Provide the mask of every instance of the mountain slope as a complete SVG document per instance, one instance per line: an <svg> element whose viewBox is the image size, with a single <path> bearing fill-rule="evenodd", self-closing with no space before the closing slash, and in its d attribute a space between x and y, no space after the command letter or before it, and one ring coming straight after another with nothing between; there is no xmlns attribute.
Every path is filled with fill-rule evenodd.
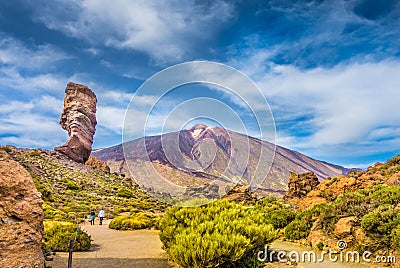
<svg viewBox="0 0 400 268"><path fill-rule="evenodd" d="M198 186L212 181L216 179L229 180L237 182L237 178L242 178L264 191L280 192L286 190L289 172L302 173L310 171L314 172L320 180L345 174L348 170L343 167L316 160L300 153L279 146L275 146L271 143L218 127L209 127L199 124L188 130L143 138L138 139L109 148L94 150L91 154L107 163L113 172L129 174L126 164L127 160L135 162L152 162L155 169L165 178L175 184L185 186Z"/></svg>

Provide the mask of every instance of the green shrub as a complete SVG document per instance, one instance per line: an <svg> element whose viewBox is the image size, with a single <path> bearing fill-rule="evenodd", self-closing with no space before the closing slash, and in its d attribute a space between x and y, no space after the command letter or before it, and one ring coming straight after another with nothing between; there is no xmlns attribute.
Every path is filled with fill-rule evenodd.
<svg viewBox="0 0 400 268"><path fill-rule="evenodd" d="M400 211L394 210L392 206L383 205L378 208L378 211L368 213L362 218L361 223L362 228L367 232L376 233L381 235L385 235L390 234L392 230L398 226L400 222Z"/></svg>
<svg viewBox="0 0 400 268"><path fill-rule="evenodd" d="M109 228L119 230L127 230L144 229L154 227L158 227L159 218L157 216L151 215L143 212L139 212L133 214L129 216L119 216L115 218L110 222L109 227Z"/></svg>
<svg viewBox="0 0 400 268"><path fill-rule="evenodd" d="M67 189L72 190L79 190L79 186L76 182L69 180L68 182L67 180L66 187Z"/></svg>
<svg viewBox="0 0 400 268"><path fill-rule="evenodd" d="M381 204L390 204L394 205L400 203L400 187L398 186L395 186L391 187L383 187L372 194L372 198Z"/></svg>
<svg viewBox="0 0 400 268"><path fill-rule="evenodd" d="M400 249L400 226L399 226L391 232L391 247L394 249Z"/></svg>
<svg viewBox="0 0 400 268"><path fill-rule="evenodd" d="M240 204L233 203L226 200L219 200L212 203L199 207L188 207L184 208L172 207L166 214L160 223L160 238L166 251L176 263L184 267L256 267L263 264L254 259L255 253L266 244L274 240L277 234L272 225L265 223L264 216L261 212L253 208L247 208Z"/></svg>
<svg viewBox="0 0 400 268"><path fill-rule="evenodd" d="M394 245L397 245L397 238L398 234L395 229L399 228L400 224L400 211L393 208L393 206L383 205L378 208L378 211L371 212L367 214L362 218L361 222L361 226L367 233L370 236L374 239L374 241L382 247L389 248Z"/></svg>
<svg viewBox="0 0 400 268"><path fill-rule="evenodd" d="M307 237L311 231L312 226L313 222L312 213L311 211L305 211L303 212L298 214L294 220L290 223L289 223L285 229L285 237L291 240L298 240Z"/></svg>
<svg viewBox="0 0 400 268"><path fill-rule="evenodd" d="M360 216L364 215L369 211L370 207L364 202L366 198L367 197L363 194L359 192L349 192L341 195L332 203L333 209L332 213L339 217L354 216Z"/></svg>
<svg viewBox="0 0 400 268"><path fill-rule="evenodd" d="M118 190L117 195L120 197L128 198L132 198L133 196L133 195L132 191L126 188L121 188L123 189Z"/></svg>
<svg viewBox="0 0 400 268"><path fill-rule="evenodd" d="M69 245L71 239L75 239L73 251L86 251L90 249L91 241L90 235L83 231L82 230L78 231L78 226L68 222L60 222L50 221L52 222L44 221L44 231L42 243L42 249L44 252L55 251L68 251Z"/></svg>
<svg viewBox="0 0 400 268"><path fill-rule="evenodd" d="M314 206L311 210L313 216L317 217L319 221L319 227L327 233L332 233L334 229L335 225L338 220L338 217L336 213L335 209L333 205L323 204L319 204Z"/></svg>
<svg viewBox="0 0 400 268"><path fill-rule="evenodd" d="M282 228L286 227L289 223L293 221L296 215L295 213L287 209L278 209L280 210L275 210L270 212L266 214L265 219L266 217L266 222L271 224L276 228Z"/></svg>
<svg viewBox="0 0 400 268"><path fill-rule="evenodd" d="M316 246L319 250L323 250L324 246L324 244L320 241Z"/></svg>
<svg viewBox="0 0 400 268"><path fill-rule="evenodd" d="M284 209L285 207L285 206L282 202L276 201L278 200L274 197L267 197L260 200L256 203L255 207L260 210L264 213L268 213L277 210Z"/></svg>
<svg viewBox="0 0 400 268"><path fill-rule="evenodd" d="M8 153L12 152L12 148L11 148L8 146L1 146L0 148L4 150L4 151Z"/></svg>

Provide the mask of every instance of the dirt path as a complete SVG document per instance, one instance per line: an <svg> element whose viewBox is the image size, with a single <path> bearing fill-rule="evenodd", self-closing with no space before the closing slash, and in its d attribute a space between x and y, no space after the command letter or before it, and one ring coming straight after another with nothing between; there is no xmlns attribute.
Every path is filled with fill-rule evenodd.
<svg viewBox="0 0 400 268"><path fill-rule="evenodd" d="M92 246L89 252L73 252L73 268L85 268L93 267L97 268L132 267L152 267L156 268L167 267L175 267L168 262L166 253L161 248L161 242L158 236L158 231L154 230L119 231L113 230L108 228L108 220L102 226L98 225L85 225L81 228L91 235L92 239ZM54 268L63 268L67 267L67 253L57 253L53 261L47 264Z"/></svg>

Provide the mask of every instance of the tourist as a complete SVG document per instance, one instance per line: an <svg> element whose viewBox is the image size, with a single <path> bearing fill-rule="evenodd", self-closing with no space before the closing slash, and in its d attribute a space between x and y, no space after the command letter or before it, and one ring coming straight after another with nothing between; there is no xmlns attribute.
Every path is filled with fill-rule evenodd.
<svg viewBox="0 0 400 268"><path fill-rule="evenodd" d="M92 210L90 213L90 218L89 219L91 220L89 220L92 226L93 225L94 225L95 216L95 212Z"/></svg>
<svg viewBox="0 0 400 268"><path fill-rule="evenodd" d="M99 212L98 215L98 216L100 220L100 225L102 225L103 220L105 216L105 212L103 207Z"/></svg>

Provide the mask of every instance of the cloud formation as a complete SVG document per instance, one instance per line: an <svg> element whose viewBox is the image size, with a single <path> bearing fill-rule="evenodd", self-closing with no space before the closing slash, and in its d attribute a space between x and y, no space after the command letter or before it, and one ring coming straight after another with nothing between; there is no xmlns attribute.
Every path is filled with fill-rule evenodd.
<svg viewBox="0 0 400 268"><path fill-rule="evenodd" d="M195 1L130 1L118 0L114 1L100 0L85 0L83 1L47 1L35 2L33 7L35 19L45 24L48 28L61 31L66 35L86 40L92 44L103 45L120 49L129 49L147 53L157 63L167 63L182 60L188 56L193 50L195 42L206 40L211 37L218 27L233 16L233 6L225 1L214 1L206 3Z"/></svg>

